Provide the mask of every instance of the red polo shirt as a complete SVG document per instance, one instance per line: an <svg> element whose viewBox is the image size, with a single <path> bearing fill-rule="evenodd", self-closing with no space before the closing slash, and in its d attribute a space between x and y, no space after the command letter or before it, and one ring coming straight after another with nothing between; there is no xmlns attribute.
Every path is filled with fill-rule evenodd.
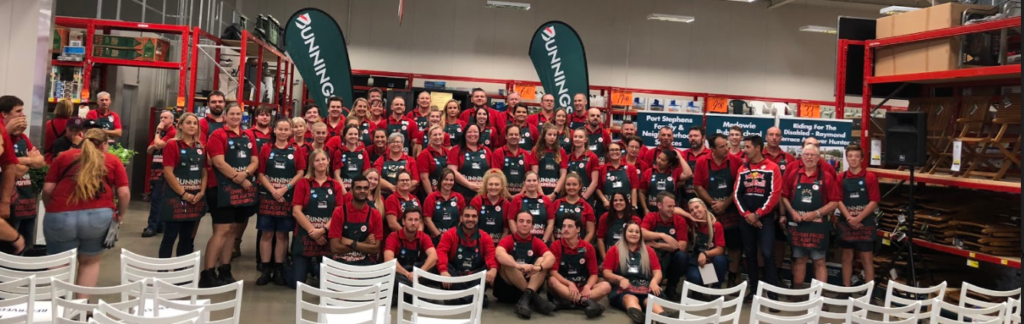
<svg viewBox="0 0 1024 324"><path fill-rule="evenodd" d="M579 111L584 111L583 115L578 115L575 111L571 114L568 117L567 123L570 125L575 124L573 123L586 125L587 123L587 114L586 110L576 110Z"/></svg>
<svg viewBox="0 0 1024 324"><path fill-rule="evenodd" d="M626 173L629 178L631 189L641 189L639 180L635 169L630 165L622 164L617 168L609 164L604 164L598 168L599 172L598 183L598 188L603 190L603 189L608 178L608 171L620 170L625 169Z"/></svg>
<svg viewBox="0 0 1024 324"><path fill-rule="evenodd" d="M516 158L520 156L524 157L524 162L527 172L531 171L533 166L537 166L537 163L533 156L530 152L520 148L516 154L512 154L507 147L501 147L494 151L489 159L490 161L490 167L493 169L502 169L505 164L505 158Z"/></svg>
<svg viewBox="0 0 1024 324"><path fill-rule="evenodd" d="M385 211L384 216L395 215L399 220L403 214L402 203L407 202L413 202L417 205L421 206L420 208L422 211L422 206L419 200L414 194L410 193L408 197L401 197L401 194L396 191L396 192L388 197L385 201Z"/></svg>
<svg viewBox="0 0 1024 324"><path fill-rule="evenodd" d="M318 184L315 179L308 178L304 178L297 182L294 188L294 193L292 203L293 206L299 206L305 208L309 201L310 197L310 190L313 188L329 188L333 190L335 199L335 206L337 208L343 205L343 195L340 194L342 188L341 184L330 178L322 184Z"/></svg>
<svg viewBox="0 0 1024 324"><path fill-rule="evenodd" d="M239 138L243 136L243 134L228 130L226 126L213 132L207 142L207 149L208 159L210 159L208 170L208 188L216 187L217 185L216 177L214 172L217 172L213 166L212 158L224 155L228 147L228 141L232 138ZM256 146L254 142L250 142L251 156L255 156L258 153L255 149Z"/></svg>
<svg viewBox="0 0 1024 324"><path fill-rule="evenodd" d="M658 146L653 148L646 151L646 153L641 155L644 162L645 163L652 166L656 165L656 159L658 154L663 150L669 148L665 148ZM670 148L681 155L683 151L675 148Z"/></svg>
<svg viewBox="0 0 1024 324"><path fill-rule="evenodd" d="M837 172L833 166L827 162L823 158L819 160L818 165L819 169L830 175L834 178L840 178ZM796 159L797 160L789 165L794 166L786 169L790 170L802 170L804 166L804 163L802 159Z"/></svg>
<svg viewBox="0 0 1024 324"><path fill-rule="evenodd" d="M103 208L115 209L114 199L117 188L128 186L128 180L124 166L118 157L109 153L104 153L104 163L107 173L101 182L101 187L95 198L77 202L72 204L69 200L77 185L76 179L78 170L82 167L80 163L71 164L81 155L81 149L72 149L56 157L52 162L44 182L56 184L48 202L45 207L48 212L54 213Z"/></svg>
<svg viewBox="0 0 1024 324"><path fill-rule="evenodd" d="M526 123L530 125L539 130L543 128L539 123L548 123L549 121L554 119L554 113L549 117L544 115L543 110L527 117Z"/></svg>
<svg viewBox="0 0 1024 324"><path fill-rule="evenodd" d="M267 165L270 163L264 163L264 161L269 161L272 148L276 148L276 144L272 143L268 143L260 150L259 159L260 162L258 168L257 173L264 174L266 173ZM287 145L293 147L296 149L294 154L291 154L295 162L296 171L305 171L307 167L306 155L303 154L303 150L293 144Z"/></svg>
<svg viewBox="0 0 1024 324"><path fill-rule="evenodd" d="M443 202L448 203L454 199L460 216L467 203L461 194L454 191L450 193L450 197L446 199L442 196L439 190L435 190L428 195L424 200L422 210L423 210L424 218L428 219L432 219L439 203Z"/></svg>
<svg viewBox="0 0 1024 324"><path fill-rule="evenodd" d="M782 173L786 173L788 166L793 165L798 161L795 157L784 150L780 149L779 155L772 155L766 148L762 151L764 158L771 161L777 165ZM786 167L781 162L784 158L786 162Z"/></svg>
<svg viewBox="0 0 1024 324"><path fill-rule="evenodd" d="M518 194L513 197L509 205L508 211L505 215L506 217L506 221L513 225L516 221L516 217L522 210L523 199L526 198L524 194ZM541 194L540 193L539 198L543 203L544 210L547 211L553 203L548 196ZM554 220L556 216L552 213L547 213L547 220ZM547 223L542 225L547 226Z"/></svg>
<svg viewBox="0 0 1024 324"><path fill-rule="evenodd" d="M640 178L639 190L648 191L650 187L650 183L653 176L657 171L660 175L656 168L651 168L644 171ZM678 179L680 179L682 172L682 168L678 167L669 172L674 182L678 182ZM673 188L667 192L674 192L675 188Z"/></svg>
<svg viewBox="0 0 1024 324"><path fill-rule="evenodd" d="M191 146L187 145L182 141L172 139L168 141L164 148L163 152L164 166L173 166L177 167L180 161L180 149L185 148L190 148L195 147L196 142ZM205 145L202 145L202 141L199 141L200 147L205 147ZM201 154L204 152L200 149L198 153ZM213 176L209 174L207 174L208 178Z"/></svg>
<svg viewBox="0 0 1024 324"><path fill-rule="evenodd" d="M585 132L588 136L596 134L601 134L601 138L603 139L601 143L607 149L611 142L611 138L610 131L605 128L600 126L596 129L592 130L590 129L589 125L584 127ZM622 146L622 150L626 148L625 146Z"/></svg>
<svg viewBox="0 0 1024 324"><path fill-rule="evenodd" d="M507 253L512 254L514 247L514 243L520 243L531 242L532 246L531 250L533 253L533 257L539 258L549 251L549 250L546 244L534 235L530 235L526 237L522 237L517 233L512 233L512 235L506 236L496 245L505 249Z"/></svg>
<svg viewBox="0 0 1024 324"><path fill-rule="evenodd" d="M332 177L334 170L340 170L344 167L341 156L346 153L355 152L361 153L362 157L363 164L362 171L369 170L372 166L369 157L369 153L365 149L360 142L355 150L349 150L346 146L342 145L336 150L332 151L331 156L331 163Z"/></svg>
<svg viewBox="0 0 1024 324"><path fill-rule="evenodd" d="M591 151L586 151L586 154L577 156L575 153L569 153L566 157L567 162L577 162L582 160L585 158L589 158L584 168L587 174L582 176L589 176L592 178L591 181L594 181L592 174L593 171L598 171L600 163L596 154ZM585 187L590 184L584 184L584 188Z"/></svg>
<svg viewBox="0 0 1024 324"><path fill-rule="evenodd" d="M794 193L797 184L811 184L815 182L822 170L818 170L809 176L799 168L793 170L801 170L801 172L791 172L786 174L783 184L782 197L786 199L793 199ZM842 201L842 193L838 186L835 178L825 172L821 177L822 184L818 186L815 190L820 190L824 204L832 202Z"/></svg>
<svg viewBox="0 0 1024 324"><path fill-rule="evenodd" d="M585 224L589 222L596 222L596 218L595 213L591 205L581 198L576 204L569 203L564 197L556 200L551 204L547 206L547 212L550 217L554 219L560 205L564 202L569 206L577 206L581 208L581 215L583 224L580 225L581 229L586 229ZM561 227L561 224L555 224L555 228ZM582 191L585 188L581 188Z"/></svg>
<svg viewBox="0 0 1024 324"><path fill-rule="evenodd" d="M209 136L212 135L209 129L210 127L210 123L217 123L209 114L199 120L199 125L201 136L204 140L208 140ZM223 127L224 122L223 118L220 123Z"/></svg>
<svg viewBox="0 0 1024 324"><path fill-rule="evenodd" d="M476 229L477 232L476 239L463 235L461 227L448 231L441 235L437 249L438 263L438 273L448 272L449 261L455 254L460 245L471 246L480 246L481 251L478 252L482 255L487 269L498 269L498 264L495 257L495 246L492 238L489 234L482 230Z"/></svg>
<svg viewBox="0 0 1024 324"><path fill-rule="evenodd" d="M87 112L86 117L87 120L97 120L101 118L112 118L111 122L113 126L113 130L122 129L121 122L120 118L118 114L108 109L107 113L103 114L99 114L98 109L94 109Z"/></svg>
<svg viewBox="0 0 1024 324"><path fill-rule="evenodd" d="M331 220L331 225L329 229L329 238L333 239L338 238L342 238L343 227L345 222L354 223L368 223L367 227L367 231L373 235L376 241L382 242L383 238L383 231L382 218L380 212L367 204L361 209L355 209L351 203L335 208ZM347 220L344 216L343 209L347 211Z"/></svg>
<svg viewBox="0 0 1024 324"><path fill-rule="evenodd" d="M59 117L55 117L55 118L47 122L44 128L44 150L46 153L50 153L52 148L53 142L58 138L64 135L66 129L66 125L68 121L68 118Z"/></svg>
<svg viewBox="0 0 1024 324"><path fill-rule="evenodd" d="M575 246L570 246L565 238L554 242L550 250L555 258L554 264L550 270L552 273L556 273L562 260L563 256L574 255L579 254L579 249L582 248L586 250L584 260L590 275L599 275L596 254L596 249L591 244L580 239Z"/></svg>
<svg viewBox="0 0 1024 324"><path fill-rule="evenodd" d="M671 220L667 222L662 220L658 212L651 212L644 217L641 224L641 228L654 232L657 226L671 226L675 231L674 235L676 240L681 241L688 241L688 227L686 219L684 217L677 215L673 215Z"/></svg>
<svg viewBox="0 0 1024 324"><path fill-rule="evenodd" d="M862 168L861 172L857 174L854 174L848 171L841 173L837 183L840 190L845 191L845 187L841 184L847 179L863 179L867 190L869 201L876 202L880 202L881 198L878 181L874 173L868 171ZM842 196L845 197L850 194L843 191Z"/></svg>
<svg viewBox="0 0 1024 324"><path fill-rule="evenodd" d="M436 171L437 167L435 163L434 158L443 156L447 159L448 153L442 148L436 150L428 145L421 151L416 160L417 164L417 169L420 173L424 173L431 174ZM433 188L436 190L438 188Z"/></svg>
<svg viewBox="0 0 1024 324"><path fill-rule="evenodd" d="M725 247L726 245L724 234L724 228L720 222L715 222L713 226L714 230L714 237L711 239L715 247ZM690 224L696 231L702 234L708 234L708 227L704 224L692 223L694 224Z"/></svg>
<svg viewBox="0 0 1024 324"><path fill-rule="evenodd" d="M743 164L742 160L732 155L728 155L721 165L717 163L712 155L708 154L699 158L693 171L694 175L693 181L694 187L699 187L707 189L710 181L710 172L716 172L729 167L732 178L735 181L737 177L739 169ZM708 167L710 162L710 171Z"/></svg>
<svg viewBox="0 0 1024 324"><path fill-rule="evenodd" d="M595 238L598 239L605 239L608 229L608 224L610 220L609 213L605 212L600 218L596 229ZM630 218L633 223L641 224L642 222L641 218L635 215Z"/></svg>
<svg viewBox="0 0 1024 324"><path fill-rule="evenodd" d="M410 147L414 144L422 144L422 136L415 120L402 116L401 119L396 119L393 115L383 120L378 124L378 128L386 130L389 125L400 125L403 121L407 122L406 129L402 132L406 142Z"/></svg>
<svg viewBox="0 0 1024 324"><path fill-rule="evenodd" d="M384 250L393 252L397 258L402 248L423 252L425 252L430 249L434 248L431 238L427 234L422 231L417 231L415 237L409 240L404 231L395 232L391 233L387 238L384 245Z"/></svg>
<svg viewBox="0 0 1024 324"><path fill-rule="evenodd" d="M373 166L380 174L384 174L383 171L383 166L386 161L405 161L406 165L404 169L410 173L413 181L420 181L420 176L417 170L417 164L415 159L408 155L404 154L398 159L389 159L390 152L378 158Z"/></svg>
<svg viewBox="0 0 1024 324"><path fill-rule="evenodd" d="M331 125L329 117L322 121L327 125L328 137L332 138L337 137L341 137L346 124L346 118L343 114L336 125Z"/></svg>
<svg viewBox="0 0 1024 324"><path fill-rule="evenodd" d="M466 158L465 153L475 154L479 154L480 152L484 152L488 167L493 164L491 161L491 157L494 157L492 151L487 147L482 145L478 145L478 150L474 151L468 151L463 151L461 146L457 146L453 147L449 150L447 159L448 165L454 165L457 169L461 169L465 163Z"/></svg>
<svg viewBox="0 0 1024 324"><path fill-rule="evenodd" d="M681 162L696 162L702 157L711 155L711 151L705 147L699 154L695 154L691 148L682 152L682 154L684 161Z"/></svg>
<svg viewBox="0 0 1024 324"><path fill-rule="evenodd" d="M608 270L619 275L619 254L619 250L616 246L612 246L607 252L603 265L603 270ZM660 262L654 250L649 246L645 246L650 262L649 266L653 277L653 271L660 271L661 270Z"/></svg>

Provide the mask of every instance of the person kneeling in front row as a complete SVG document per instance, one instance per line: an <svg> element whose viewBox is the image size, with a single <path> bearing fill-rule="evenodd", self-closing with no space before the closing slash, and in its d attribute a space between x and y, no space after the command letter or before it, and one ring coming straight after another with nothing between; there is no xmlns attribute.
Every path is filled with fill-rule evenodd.
<svg viewBox="0 0 1024 324"><path fill-rule="evenodd" d="M542 240L531 234L533 227L533 215L526 211L521 211L516 216L516 233L502 239L497 246L495 254L497 260L500 265L499 276L494 285L494 293L499 302L506 303L516 303L515 312L521 319L531 319L533 309L544 315L549 315L555 310L555 305L536 293L545 282L548 272L554 263L554 258Z"/></svg>
<svg viewBox="0 0 1024 324"><path fill-rule="evenodd" d="M385 242L384 261L398 260L396 267L397 274L393 294L398 295L398 285L414 286L413 268L416 267L428 272L437 264L437 255L431 239L420 228L422 215L419 207L409 207L404 210L401 220L403 230L391 233ZM407 303L412 303L411 294L404 297ZM392 298L392 304L397 306L398 298Z"/></svg>
<svg viewBox="0 0 1024 324"><path fill-rule="evenodd" d="M579 237L581 221L577 215L568 215L562 220L561 229L562 238L552 244L551 251L555 261L550 272L550 277L548 281L549 297L553 299L558 309L583 309L588 318L595 318L603 315L604 307L597 303L611 292L611 285L606 282L598 282L598 268L596 252L593 246Z"/></svg>

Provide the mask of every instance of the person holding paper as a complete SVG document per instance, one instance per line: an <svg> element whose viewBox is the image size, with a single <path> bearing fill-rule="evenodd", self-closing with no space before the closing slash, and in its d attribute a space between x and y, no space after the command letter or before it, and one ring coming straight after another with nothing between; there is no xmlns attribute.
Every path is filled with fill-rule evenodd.
<svg viewBox="0 0 1024 324"><path fill-rule="evenodd" d="M808 259L813 260L815 278L822 282L827 282L826 256L830 240L830 232L833 227L829 217L842 199L841 192L836 184L836 179L817 166L821 155L815 145L806 145L801 154L804 164L803 168L793 168L787 175L783 184L782 203L789 216L780 217L779 223L786 225L793 258L793 288L798 289L803 285L806 274L806 266Z"/></svg>
<svg viewBox="0 0 1024 324"><path fill-rule="evenodd" d="M703 200L699 198L693 198L688 203L689 210L693 218L693 222L689 229L690 238L689 263L686 273L687 281L699 285L705 286L720 282L723 287L729 284L725 280L726 271L729 265L729 261L725 254L725 242L723 226L708 210ZM712 274L709 279L708 274ZM716 280L711 281L712 277Z"/></svg>

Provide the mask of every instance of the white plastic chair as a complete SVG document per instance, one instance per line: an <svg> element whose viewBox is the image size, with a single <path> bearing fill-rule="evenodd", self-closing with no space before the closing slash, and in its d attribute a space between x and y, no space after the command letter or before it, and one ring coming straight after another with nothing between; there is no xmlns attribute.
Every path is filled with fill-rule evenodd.
<svg viewBox="0 0 1024 324"><path fill-rule="evenodd" d="M719 298L711 302L700 304L695 303L689 304L674 303L655 296L649 296L647 300L645 324L661 323L668 324L719 324L721 319L721 315L724 298ZM654 314L653 310L655 305L661 306L665 311L679 311L679 318L674 318L665 316L658 314ZM706 316L701 316L693 315L693 313L707 311L712 310L713 314Z"/></svg>
<svg viewBox="0 0 1024 324"><path fill-rule="evenodd" d="M1010 308L1007 311L1007 317L1005 323L1010 324L1020 324L1022 316L1021 311L1021 300L1017 299L1011 298L1007 303Z"/></svg>
<svg viewBox="0 0 1024 324"><path fill-rule="evenodd" d="M748 284L744 282L734 287L725 289L719 289L709 288L693 284L689 282L685 282L681 294L683 297L681 303L686 305L699 304L704 302L692 300L686 297L692 291L713 298L723 297L722 311L720 318L720 323L734 324L739 323L739 318L741 314L743 300L746 295Z"/></svg>
<svg viewBox="0 0 1024 324"><path fill-rule="evenodd" d="M380 298L381 290L380 285L374 285L351 290L346 292L339 292L323 290L312 287L300 282L296 288L296 308L295 323L334 323L357 324L367 324L378 323L383 314L377 302ZM317 321L304 320L303 311L310 311L317 314ZM320 301L320 306L304 301L304 295L316 296ZM332 315L346 315L347 321L343 322L336 322L327 320ZM329 306L324 305L325 299L332 299L336 301L346 301Z"/></svg>
<svg viewBox="0 0 1024 324"><path fill-rule="evenodd" d="M0 310L11 310L8 312L0 311L0 323L4 324L25 323L34 323L34 312L29 310L35 309L36 281L34 276L30 275L23 278L0 283ZM25 310L20 312L16 310Z"/></svg>
<svg viewBox="0 0 1024 324"><path fill-rule="evenodd" d="M823 289L821 285L812 283L809 288L799 289L790 289L774 286L763 282L759 282L755 295L768 298L768 293L774 293L780 296L797 297L805 297L809 300L818 299L821 295Z"/></svg>
<svg viewBox="0 0 1024 324"><path fill-rule="evenodd" d="M443 301L451 301L474 295L479 291L476 287L464 290L446 291L428 291L415 287L400 285L399 292L400 296L412 295L412 303L407 303L403 297L398 301L397 324L435 324L439 323L448 324L475 324L480 316L477 304L469 304L457 306L444 305ZM452 317L460 314L469 314L465 316ZM406 313L409 313L409 319L406 319Z"/></svg>
<svg viewBox="0 0 1024 324"><path fill-rule="evenodd" d="M960 297L959 306L969 308L989 308L999 304L981 300L974 298L971 294L972 292L979 295L995 298L1003 298L1008 299L1015 297L1020 299L1021 293L1021 288L1008 291L998 291L982 288L966 282L964 282L962 286ZM960 321L964 321L964 317L961 313L958 318Z"/></svg>
<svg viewBox="0 0 1024 324"><path fill-rule="evenodd" d="M85 294L103 300L102 296L128 296L129 298L116 303L107 303L112 307L123 310L143 307L143 297L146 293L145 282L138 282L110 287L84 287L66 283L60 280L52 280L51 289L58 291L66 291L72 294ZM54 310L54 321L60 323L86 323L86 314L97 311L99 304L91 304L88 300L80 299L73 300L64 298L52 293L51 300ZM76 316L79 320L73 320Z"/></svg>
<svg viewBox="0 0 1024 324"><path fill-rule="evenodd" d="M814 279L811 286L818 285L822 287L822 292L823 306L821 316L824 319L837 320L843 320L847 317L845 312L852 303L853 300L858 300L869 304L874 288L874 282L869 282L857 287L845 287L833 285L823 282L818 281ZM824 293L839 294L848 294L852 296L860 296L846 299L841 299L826 297ZM840 312L829 312L831 306L841 310Z"/></svg>
<svg viewBox="0 0 1024 324"><path fill-rule="evenodd" d="M379 285L381 290L378 305L382 314L378 319L378 323L383 324L391 323L390 307L391 307L396 272L394 268L397 263L396 259L385 263L365 268L371 268L376 270L365 271L364 267L355 267L334 262L336 264L329 266L321 266L320 289L330 291L343 292L366 287ZM328 320L347 324L351 319L341 315L331 315ZM329 306L334 305L333 300L327 298L326 303L322 300L320 305Z"/></svg>
<svg viewBox="0 0 1024 324"><path fill-rule="evenodd" d="M201 270L200 265L200 252L197 251L189 255L172 258L155 258L138 255L123 248L120 259L121 277L121 283L124 284L143 280L151 289L154 282L149 279L157 279L174 285L192 288L198 288L199 275ZM168 299L176 299L184 296L161 294L161 297ZM156 293L156 288L149 291Z"/></svg>
<svg viewBox="0 0 1024 324"><path fill-rule="evenodd" d="M940 300L944 299L947 283L943 282L938 285L933 287L919 288L906 285L893 281L888 282L885 301L883 306L889 308L896 306L900 306L909 305L918 301L922 301L922 309L919 315L919 319L928 321L934 316L930 300L934 298ZM890 321L890 315L883 315L883 321Z"/></svg>
<svg viewBox="0 0 1024 324"><path fill-rule="evenodd" d="M478 306L477 313L482 315L483 309L483 300L486 287L486 278L487 270L465 276L446 277L430 273L419 268L413 267L414 278L420 279L421 278L440 283L459 284L470 284L474 282L479 284L473 287L477 288L477 293L473 295L471 303ZM412 286L428 292L444 292L437 289L420 284L417 279ZM480 324L480 317L477 317L476 324Z"/></svg>
<svg viewBox="0 0 1024 324"><path fill-rule="evenodd" d="M37 257L24 257L0 253L0 281L23 278L31 275L35 276L36 294L34 299L43 303L36 303L36 307L41 308L49 307L49 302L52 294L64 295L68 298L74 297L69 293L59 290L55 291L49 288L51 281L55 279L70 283L75 283L77 278L77 250L73 249L59 254Z"/></svg>
<svg viewBox="0 0 1024 324"><path fill-rule="evenodd" d="M750 324L759 324L763 322L769 324L818 324L820 317L820 311L823 301L821 298L812 298L810 301L801 303L787 303L777 302L770 299L755 295L750 313ZM785 316L768 314L762 311L762 307L766 307L786 312L802 313L804 314Z"/></svg>
<svg viewBox="0 0 1024 324"><path fill-rule="evenodd" d="M216 324L237 324L240 320L243 286L243 280L219 287L211 288L193 288L177 286L160 280L156 280L156 298L153 307L157 316L161 315L161 309L166 308L180 310L190 310L204 308L203 319L205 323ZM209 319L211 312L232 309L233 315L223 320L213 321ZM228 295L232 296L227 300L212 304L212 297L216 295ZM168 299L163 296L183 296L178 298Z"/></svg>
<svg viewBox="0 0 1024 324"><path fill-rule="evenodd" d="M1004 323L1007 305L1003 302L994 306L986 308L969 308L947 303L939 299L932 300L933 315L930 321L931 324L957 324L968 323L995 324ZM941 316L941 314L944 310L970 319L964 320L952 319Z"/></svg>
<svg viewBox="0 0 1024 324"><path fill-rule="evenodd" d="M201 316L202 310L195 310L179 314L174 316L154 317L137 316L116 308L102 301L100 301L96 312L93 313L93 319L89 323L95 322L101 324L170 324L189 323L196 324L203 323Z"/></svg>
<svg viewBox="0 0 1024 324"><path fill-rule="evenodd" d="M342 263L324 255L321 262L321 267L325 266L337 269L354 272L373 272L385 269L389 269L394 270L394 267L397 262L396 259L391 261L373 265L361 266L355 266Z"/></svg>
<svg viewBox="0 0 1024 324"><path fill-rule="evenodd" d="M904 323L908 324L917 322L922 302L918 301L906 306L891 308L872 305L869 301L864 301L851 298L851 302L847 309L847 313L845 319L845 323L849 324L858 323L872 324L877 323ZM871 319L871 314L883 314L900 319L893 321L886 320L884 321L878 321Z"/></svg>

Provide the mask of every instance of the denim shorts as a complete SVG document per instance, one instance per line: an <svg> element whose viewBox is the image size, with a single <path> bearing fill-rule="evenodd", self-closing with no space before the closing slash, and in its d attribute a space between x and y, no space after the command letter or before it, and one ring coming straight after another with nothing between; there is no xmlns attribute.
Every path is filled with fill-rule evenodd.
<svg viewBox="0 0 1024 324"><path fill-rule="evenodd" d="M291 217L279 217L258 215L256 228L260 231L267 232L292 232L296 226L295 218Z"/></svg>
<svg viewBox="0 0 1024 324"><path fill-rule="evenodd" d="M104 249L103 244L110 226L113 222L113 210L108 208L93 209L53 213L46 213L43 223L43 230L47 248L47 253L52 255L78 248L78 255L93 256L102 253Z"/></svg>
<svg viewBox="0 0 1024 324"><path fill-rule="evenodd" d="M791 250L792 254L792 258L796 259L801 258L808 257L812 260L818 260L826 258L827 251L822 249L813 249L797 247L792 247Z"/></svg>

